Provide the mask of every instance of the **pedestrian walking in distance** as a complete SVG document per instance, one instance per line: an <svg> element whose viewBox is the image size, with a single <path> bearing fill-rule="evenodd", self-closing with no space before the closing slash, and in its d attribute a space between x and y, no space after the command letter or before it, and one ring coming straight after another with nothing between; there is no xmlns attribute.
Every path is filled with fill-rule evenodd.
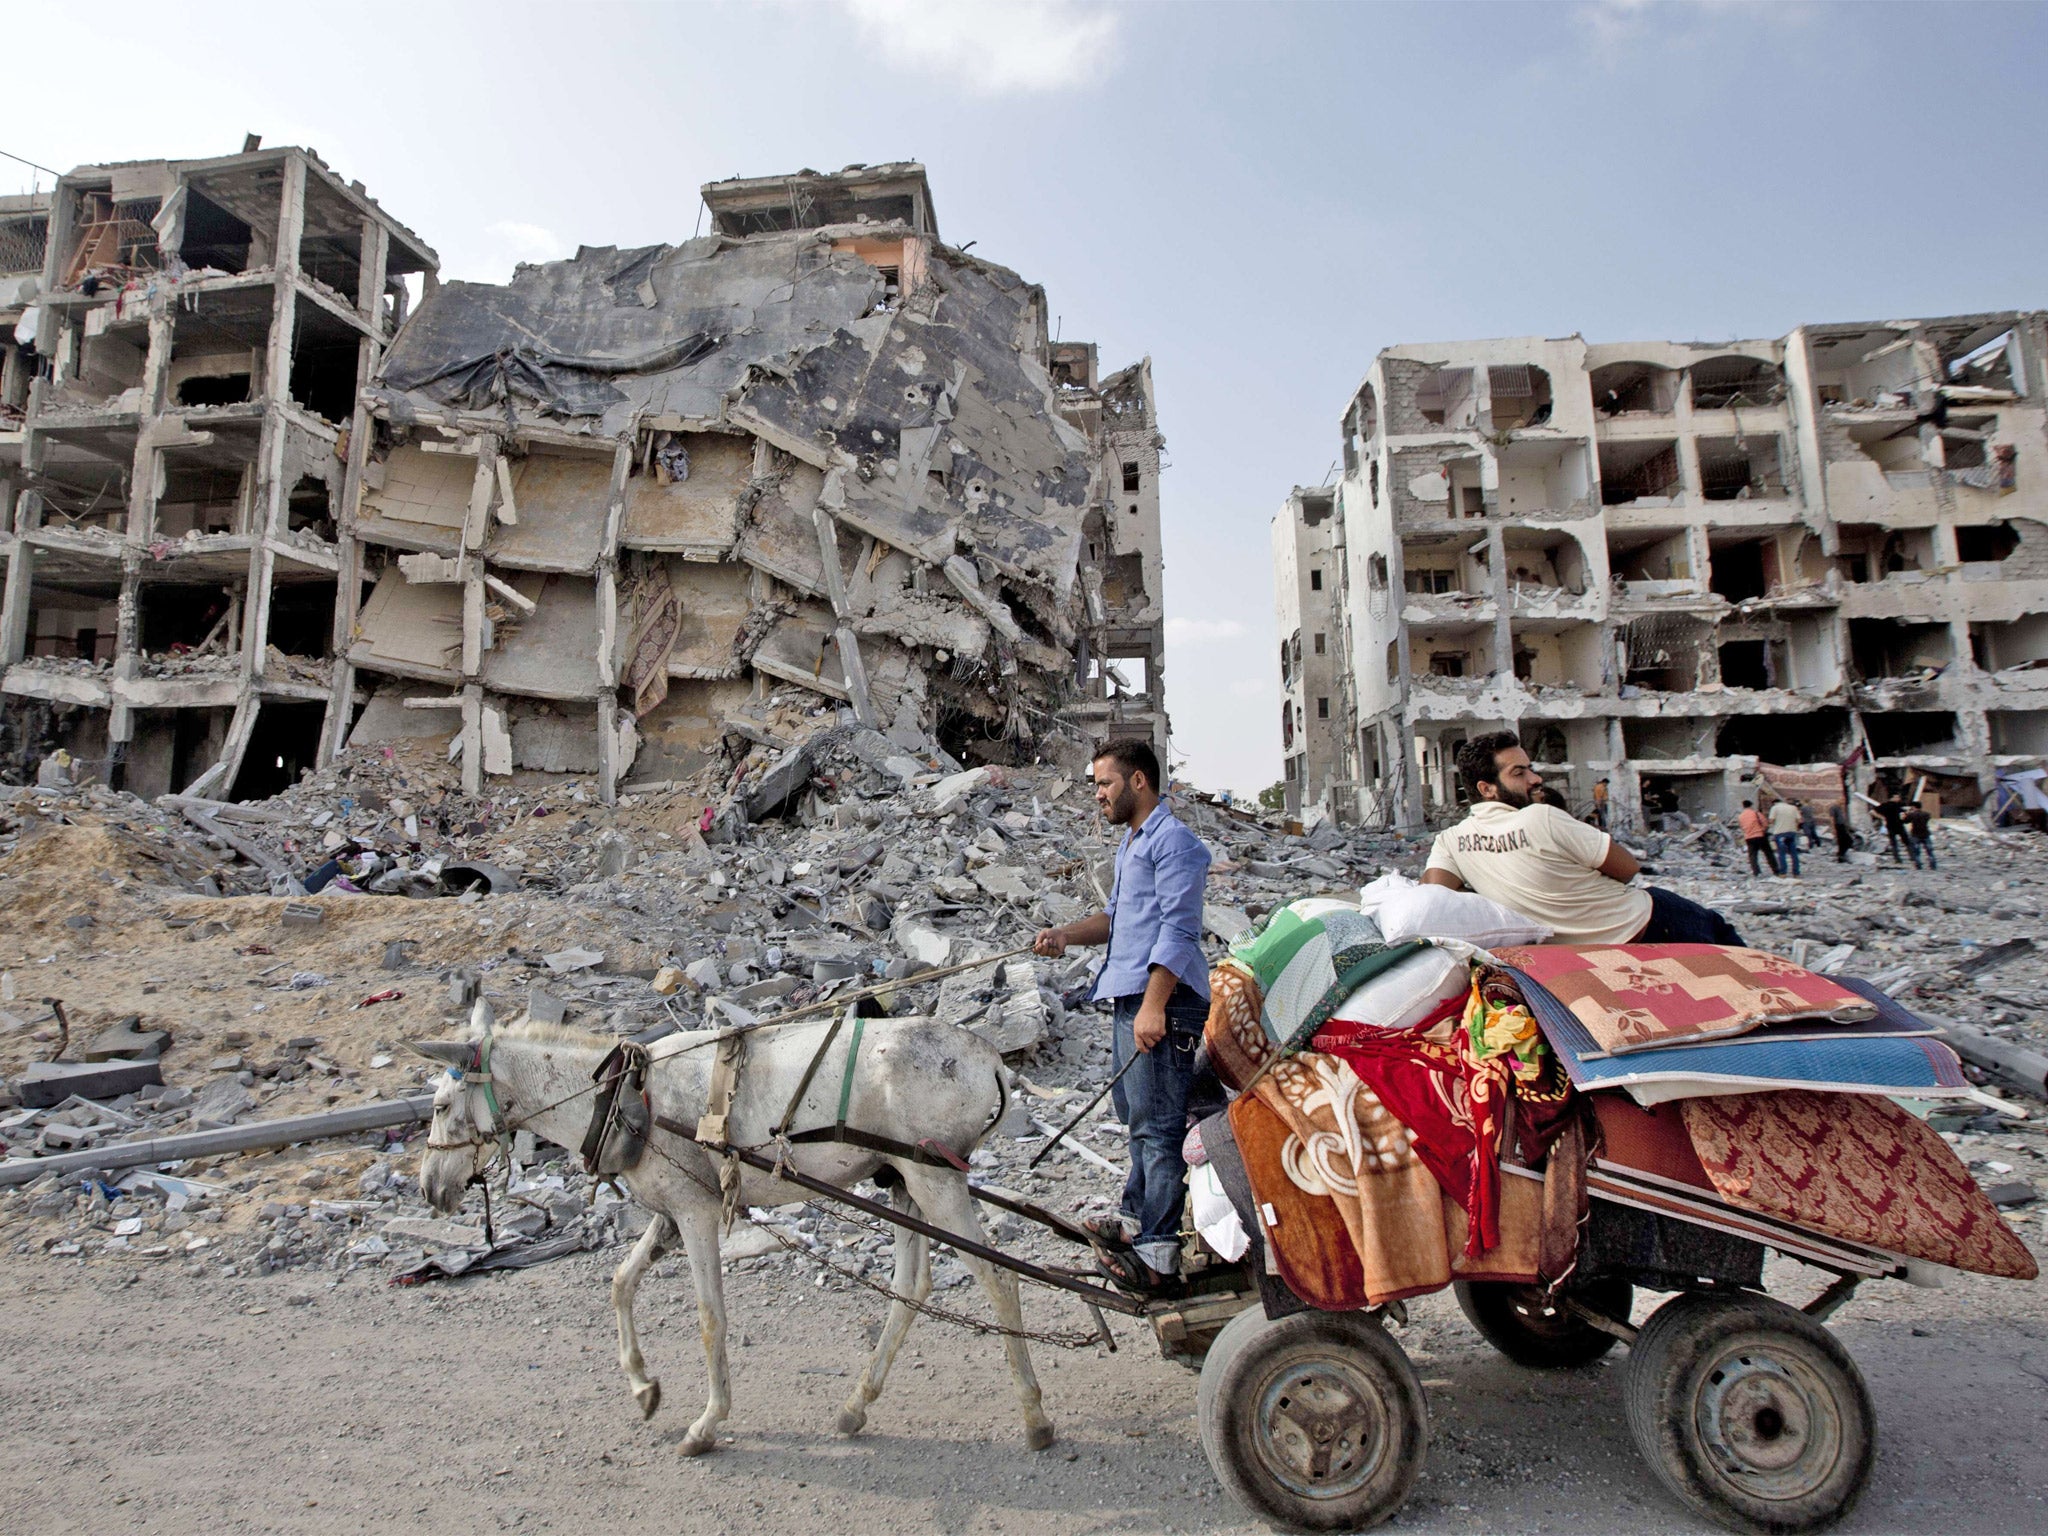
<svg viewBox="0 0 2048 1536"><path fill-rule="evenodd" d="M1925 852L1927 867L1930 871L1939 869L1931 839L1932 819L1926 809L1917 802L1912 802L1903 810L1902 817L1906 830L1908 851L1914 853L1917 868L1919 852Z"/></svg>
<svg viewBox="0 0 2048 1536"><path fill-rule="evenodd" d="M1761 874L1760 861L1768 866L1771 874L1777 875L1779 871L1776 855L1771 846L1764 817L1756 809L1752 800L1744 800L1737 819L1748 852L1749 868L1752 878Z"/></svg>
<svg viewBox="0 0 2048 1536"><path fill-rule="evenodd" d="M1768 825L1781 873L1785 873L1795 878L1800 877L1800 808L1791 801L1779 799L1773 805L1769 814Z"/></svg>

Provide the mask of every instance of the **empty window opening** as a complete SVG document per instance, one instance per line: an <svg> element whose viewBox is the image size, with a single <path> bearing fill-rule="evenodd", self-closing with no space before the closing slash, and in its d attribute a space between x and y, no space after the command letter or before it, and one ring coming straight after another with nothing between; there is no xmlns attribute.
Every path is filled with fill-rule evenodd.
<svg viewBox="0 0 2048 1536"><path fill-rule="evenodd" d="M1859 679L1923 677L1940 673L1954 659L1950 627L1944 623L1920 623L1878 618L1856 618L1849 621L1852 666Z"/></svg>
<svg viewBox="0 0 2048 1536"><path fill-rule="evenodd" d="M1849 712L1832 708L1808 712L1737 715L1725 718L1716 729L1715 752L1722 756L1754 756L1778 765L1839 762L1851 749Z"/></svg>
<svg viewBox="0 0 2048 1536"><path fill-rule="evenodd" d="M1609 559L1614 573L1628 583L1669 583L1693 586L1690 539L1684 530L1668 533L1653 533L1631 537L1612 535L1609 541Z"/></svg>
<svg viewBox="0 0 2048 1536"><path fill-rule="evenodd" d="M2000 522L1986 525L1958 525L1955 530L1958 560L1965 563L1990 563L2005 561L2019 546L2019 537L2009 522Z"/></svg>
<svg viewBox="0 0 2048 1536"><path fill-rule="evenodd" d="M191 375L179 382L175 394L176 403L181 406L194 407L220 406L247 403L251 398L253 374L247 371L214 375Z"/></svg>
<svg viewBox="0 0 2048 1536"><path fill-rule="evenodd" d="M1386 643L1385 654L1386 680L1391 685L1400 682L1401 672L1398 641L1390 641Z"/></svg>
<svg viewBox="0 0 2048 1536"><path fill-rule="evenodd" d="M192 531L205 535L233 533L243 526L242 510L253 491L254 475L253 459L258 441L253 421L248 432L237 435L218 431L212 444L192 451L174 450L165 452L163 488L156 506L156 533L159 538L177 539Z"/></svg>
<svg viewBox="0 0 2048 1536"><path fill-rule="evenodd" d="M1710 722L1689 720L1624 718L1622 722L1624 753L1631 758L1676 761L1712 755L1713 750L1709 740Z"/></svg>
<svg viewBox="0 0 2048 1536"><path fill-rule="evenodd" d="M330 488L325 482L309 477L302 477L289 494L287 508L287 527L290 532L309 533L325 541L333 541L337 533L330 498Z"/></svg>
<svg viewBox="0 0 2048 1536"><path fill-rule="evenodd" d="M1532 762L1550 765L1563 765L1569 762L1569 746L1565 731L1557 724L1525 722L1518 726L1517 731Z"/></svg>
<svg viewBox="0 0 2048 1536"><path fill-rule="evenodd" d="M1990 734L1991 752L2000 755L2048 756L2048 711L1989 711L1987 717Z"/></svg>
<svg viewBox="0 0 2048 1536"><path fill-rule="evenodd" d="M1608 441L1600 443L1598 451L1602 503L1616 505L1648 500L1675 498L1682 494L1682 479L1676 442L1667 440L1644 441Z"/></svg>
<svg viewBox="0 0 2048 1536"><path fill-rule="evenodd" d="M192 270L210 269L228 273L240 273L249 266L253 240L251 226L220 207L195 187L188 187L185 201L184 226L180 249L180 257Z"/></svg>
<svg viewBox="0 0 2048 1536"><path fill-rule="evenodd" d="M1333 514L1335 502L1334 492L1298 492L1302 524L1310 528L1321 526Z"/></svg>
<svg viewBox="0 0 2048 1536"><path fill-rule="evenodd" d="M1842 524L1839 529L1838 560L1844 578L1854 583L1881 581L1889 577L1931 570L1934 566L1932 529L1925 528L1891 529L1872 524Z"/></svg>
<svg viewBox="0 0 2048 1536"><path fill-rule="evenodd" d="M1969 629L1973 658L1980 669L1989 671L2048 665L2048 614L2034 614L2006 622L1971 622Z"/></svg>
<svg viewBox="0 0 2048 1536"><path fill-rule="evenodd" d="M290 394L297 403L332 423L347 420L354 408L359 340L355 333L306 302L298 306L298 320L290 371Z"/></svg>
<svg viewBox="0 0 2048 1536"><path fill-rule="evenodd" d="M39 580L30 589L30 608L25 646L27 656L111 662L117 653L118 588L111 583L73 590L57 587Z"/></svg>
<svg viewBox="0 0 2048 1536"><path fill-rule="evenodd" d="M1467 518L1478 518L1484 515L1485 509L1483 488L1475 485L1458 486L1460 515Z"/></svg>
<svg viewBox="0 0 2048 1536"><path fill-rule="evenodd" d="M1597 412L1604 417L1631 414L1670 414L1675 408L1680 376L1676 371L1645 362L1624 361L1603 365L1591 371L1590 380L1593 403Z"/></svg>
<svg viewBox="0 0 2048 1536"><path fill-rule="evenodd" d="M1403 572L1406 592L1418 595L1438 595L1461 591L1456 571L1442 568L1409 568Z"/></svg>
<svg viewBox="0 0 2048 1536"><path fill-rule="evenodd" d="M1508 529L1503 536L1503 560L1509 587L1519 596L1527 596L1539 602L1554 601L1559 594L1581 596L1589 589L1590 573L1584 549L1577 538L1568 533L1515 529Z"/></svg>
<svg viewBox="0 0 2048 1536"><path fill-rule="evenodd" d="M1693 408L1700 411L1775 404L1784 397L1783 371L1773 364L1749 357L1726 356L1704 360L1691 366Z"/></svg>
<svg viewBox="0 0 2048 1536"><path fill-rule="evenodd" d="M138 644L141 651L151 656L232 655L240 643L238 621L240 603L226 586L153 582L142 585L138 593Z"/></svg>
<svg viewBox="0 0 2048 1536"><path fill-rule="evenodd" d="M1956 389L2016 394L2024 393L2021 383L2023 372L2017 365L2019 348L2016 333L2008 328L1986 337L1986 331L1979 330L1957 342L1953 351L1943 346L1945 374L1949 386Z"/></svg>
<svg viewBox="0 0 2048 1536"><path fill-rule="evenodd" d="M1367 568L1369 590L1376 592L1384 592L1389 586L1389 569L1387 560L1383 554L1375 553L1368 557Z"/></svg>
<svg viewBox="0 0 2048 1536"><path fill-rule="evenodd" d="M1732 603L1763 597L1774 583L1778 573L1774 541L1767 539L1752 539L1734 543L1710 544L1710 590Z"/></svg>
<svg viewBox="0 0 2048 1536"><path fill-rule="evenodd" d="M1875 755L1880 758L1893 757L1922 752L1946 752L1955 746L1956 714L1948 711L1866 711L1862 716L1864 727Z"/></svg>
<svg viewBox="0 0 2048 1536"><path fill-rule="evenodd" d="M1432 652L1430 656L1430 671L1433 676L1461 678L1467 675L1469 656L1463 652Z"/></svg>
<svg viewBox="0 0 2048 1536"><path fill-rule="evenodd" d="M1627 684L1654 691L1687 692L1698 686L1702 648L1708 643L1712 628L1703 621L1687 614L1653 614L1631 621L1622 633L1625 662L1624 677Z"/></svg>
<svg viewBox="0 0 2048 1536"><path fill-rule="evenodd" d="M1416 407L1426 423L1452 430L1466 430L1475 424L1477 404L1474 370L1467 368L1435 368L1424 375L1416 394Z"/></svg>
<svg viewBox="0 0 2048 1536"><path fill-rule="evenodd" d="M1132 461L1123 461L1121 465L1122 488L1125 493L1136 493L1142 489L1142 477L1139 463Z"/></svg>
<svg viewBox="0 0 2048 1536"><path fill-rule="evenodd" d="M1326 654L1326 632L1314 632L1313 637L1313 654L1320 656Z"/></svg>
<svg viewBox="0 0 2048 1536"><path fill-rule="evenodd" d="M1731 807L1724 777L1719 770L1686 773L1643 774L1639 778L1640 800L1645 818L1657 826L1659 819L1676 813L1697 821L1707 817L1725 815ZM1681 824L1675 822L1661 830L1678 830Z"/></svg>
<svg viewBox="0 0 2048 1536"><path fill-rule="evenodd" d="M232 716L231 709L180 709L136 711L133 735L120 768L120 787L139 796L147 797L182 790L218 759L225 743Z"/></svg>
<svg viewBox="0 0 2048 1536"><path fill-rule="evenodd" d="M270 798L296 783L302 770L314 766L325 709L324 704L267 699L260 707L230 799L244 801Z"/></svg>
<svg viewBox="0 0 2048 1536"><path fill-rule="evenodd" d="M1327 697L1318 697L1316 702L1317 706L1317 719L1329 719L1329 701Z"/></svg>
<svg viewBox="0 0 2048 1536"><path fill-rule="evenodd" d="M269 643L280 651L298 657L325 657L330 651L334 623L335 587L331 581L311 581L274 583L269 612Z"/></svg>
<svg viewBox="0 0 2048 1536"><path fill-rule="evenodd" d="M1310 574L1310 590L1319 591L1323 589L1323 573L1321 569L1311 569Z"/></svg>
<svg viewBox="0 0 2048 1536"><path fill-rule="evenodd" d="M1368 485L1370 504L1376 508L1379 504L1380 475L1378 462L1375 458L1368 466Z"/></svg>
<svg viewBox="0 0 2048 1536"><path fill-rule="evenodd" d="M1702 494L1705 500L1732 500L1786 495L1778 438L1774 433L1741 437L1701 437L1698 442Z"/></svg>
<svg viewBox="0 0 2048 1536"><path fill-rule="evenodd" d="M1487 370L1493 427L1497 432L1544 425L1550 421L1553 408L1551 382L1547 371L1536 365L1497 365Z"/></svg>
<svg viewBox="0 0 2048 1536"><path fill-rule="evenodd" d="M1776 686L1776 672L1768 640L1727 640L1718 647L1721 680L1726 686L1749 689L1764 689Z"/></svg>

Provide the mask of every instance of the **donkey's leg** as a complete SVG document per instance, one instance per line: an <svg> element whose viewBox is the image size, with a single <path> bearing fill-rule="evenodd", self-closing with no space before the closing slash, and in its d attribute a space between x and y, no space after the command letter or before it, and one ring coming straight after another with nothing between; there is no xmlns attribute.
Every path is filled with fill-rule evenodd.
<svg viewBox="0 0 2048 1536"><path fill-rule="evenodd" d="M866 1424L866 1408L881 1394L891 1367L916 1313L903 1299L892 1302L873 1356L864 1369L839 1414L835 1427L841 1434L857 1434ZM922 1304L931 1291L928 1238L899 1226L895 1234L892 1291ZM892 1203L900 1213L912 1210L908 1191L899 1185L893 1193Z"/></svg>
<svg viewBox="0 0 2048 1536"><path fill-rule="evenodd" d="M658 1409L661 1394L658 1380L648 1376L638 1341L633 1312L637 1289L645 1274L675 1240L679 1230L669 1215L657 1213L625 1261L617 1268L612 1283L612 1298L617 1320L620 1362L645 1419Z"/></svg>
<svg viewBox="0 0 2048 1536"><path fill-rule="evenodd" d="M911 1165L902 1170L915 1200L929 1222L965 1237L987 1241L965 1178L956 1172ZM1037 1451L1054 1443L1056 1429L1041 1408L1041 1395L1025 1340L1014 1332L1004 1338L1009 1364L1025 1421L1027 1447ZM981 1283L1000 1326L1021 1332L1023 1323L1017 1280L1012 1273L962 1252L958 1255Z"/></svg>
<svg viewBox="0 0 2048 1536"><path fill-rule="evenodd" d="M694 1196L684 1198L681 1220L698 1303L700 1331L707 1366L708 1398L704 1412L693 1422L677 1449L685 1456L698 1456L716 1448L718 1430L731 1408L727 1349L727 1313L723 1294L720 1249L721 1210L717 1199Z"/></svg>

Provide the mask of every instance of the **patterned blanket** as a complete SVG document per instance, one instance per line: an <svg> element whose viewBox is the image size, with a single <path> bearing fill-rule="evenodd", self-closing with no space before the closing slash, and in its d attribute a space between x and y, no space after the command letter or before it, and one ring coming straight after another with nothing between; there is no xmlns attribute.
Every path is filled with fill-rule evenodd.
<svg viewBox="0 0 2048 1536"><path fill-rule="evenodd" d="M2038 1276L2037 1263L1937 1132L1891 1100L1868 1095L1782 1091L1685 1100L1681 1108L1696 1154L1720 1196L1734 1205L1853 1242L1978 1273L2029 1280Z"/></svg>
<svg viewBox="0 0 2048 1536"><path fill-rule="evenodd" d="M1691 944L1601 946L1540 945L1501 949L1495 959L1526 974L1567 1007L1597 1043L1599 1052L1580 1053L1587 1059L1725 1038L1789 1020L1864 1021L1876 1017L1875 1005L1838 983L1766 952L1740 947Z"/></svg>
<svg viewBox="0 0 2048 1536"><path fill-rule="evenodd" d="M1519 1176L1508 1180L1499 1208L1499 1241L1483 1254L1471 1255L1466 1216L1420 1158L1406 1128L1342 1061L1320 1053L1300 1053L1282 1062L1229 1108L1231 1126L1257 1199L1268 1253L1291 1289L1313 1306L1337 1311L1435 1291L1459 1277L1533 1282L1538 1276L1544 1185Z"/></svg>

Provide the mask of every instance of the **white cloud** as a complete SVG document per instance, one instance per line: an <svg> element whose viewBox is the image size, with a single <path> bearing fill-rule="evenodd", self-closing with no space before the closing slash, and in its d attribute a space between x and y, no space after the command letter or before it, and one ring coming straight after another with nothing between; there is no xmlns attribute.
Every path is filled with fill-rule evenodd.
<svg viewBox="0 0 2048 1536"><path fill-rule="evenodd" d="M1202 645L1243 638L1248 632L1246 624L1234 619L1198 619L1183 617L1168 617L1165 622L1165 630L1168 640L1179 645Z"/></svg>
<svg viewBox="0 0 2048 1536"><path fill-rule="evenodd" d="M898 69L935 77L987 94L1050 92L1094 85L1106 77L1116 62L1122 18L1096 0L837 0L865 41Z"/></svg>
<svg viewBox="0 0 2048 1536"><path fill-rule="evenodd" d="M443 277L499 284L509 281L517 264L558 260L573 254L572 244L548 228L529 222L508 219L492 222L475 235L455 241L443 254Z"/></svg>

